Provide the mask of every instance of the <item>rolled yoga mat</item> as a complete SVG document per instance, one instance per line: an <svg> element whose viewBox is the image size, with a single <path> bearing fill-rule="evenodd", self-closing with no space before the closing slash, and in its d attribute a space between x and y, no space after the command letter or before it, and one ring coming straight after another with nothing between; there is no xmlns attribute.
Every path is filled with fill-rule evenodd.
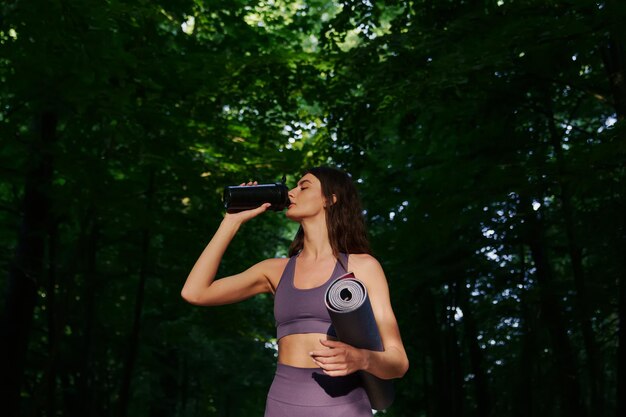
<svg viewBox="0 0 626 417"><path fill-rule="evenodd" d="M325 301L334 329L339 340L354 347L376 351L383 351L384 349L365 285L355 277L353 273L347 273L335 280L328 288L325 295ZM394 390L392 381L379 378L365 371L360 371L364 387L374 410L383 410L390 406L394 399Z"/></svg>

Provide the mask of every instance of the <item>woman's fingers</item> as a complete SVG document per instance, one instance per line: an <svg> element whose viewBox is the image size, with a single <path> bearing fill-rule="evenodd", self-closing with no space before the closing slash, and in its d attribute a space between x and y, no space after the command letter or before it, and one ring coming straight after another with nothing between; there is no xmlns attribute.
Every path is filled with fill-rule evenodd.
<svg viewBox="0 0 626 417"><path fill-rule="evenodd" d="M354 348L354 347L338 341L320 339L320 343L327 348L314 350L308 353L316 365L324 370L327 375L334 376L346 375L354 372L360 369L366 369L368 357L365 350Z"/></svg>
<svg viewBox="0 0 626 417"><path fill-rule="evenodd" d="M321 368L326 371L347 371L349 367L345 364L324 364L317 362L315 363Z"/></svg>
<svg viewBox="0 0 626 417"><path fill-rule="evenodd" d="M255 209L252 210L255 214L256 215L266 211L271 205L271 203L264 203L259 207Z"/></svg>
<svg viewBox="0 0 626 417"><path fill-rule="evenodd" d="M271 205L270 203L265 203L260 206L256 208L243 211L237 213L227 214L233 218L237 218L244 222L249 220L266 211Z"/></svg>
<svg viewBox="0 0 626 417"><path fill-rule="evenodd" d="M265 203L260 206L256 208L242 211L235 213L227 213L226 215L233 219L236 219L242 223L247 221L266 211L271 205L270 203ZM240 186L254 186L258 185L257 181L249 181L240 184Z"/></svg>

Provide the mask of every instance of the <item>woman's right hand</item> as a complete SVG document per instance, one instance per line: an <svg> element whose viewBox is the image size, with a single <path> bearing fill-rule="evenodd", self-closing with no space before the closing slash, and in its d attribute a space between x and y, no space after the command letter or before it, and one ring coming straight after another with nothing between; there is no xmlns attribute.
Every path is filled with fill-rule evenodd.
<svg viewBox="0 0 626 417"><path fill-rule="evenodd" d="M260 206L254 209L246 210L240 212L234 213L226 213L224 219L226 221L232 221L239 224L242 224L266 211L271 205L271 203L265 203ZM254 186L258 185L257 181L252 182L243 183L239 186Z"/></svg>

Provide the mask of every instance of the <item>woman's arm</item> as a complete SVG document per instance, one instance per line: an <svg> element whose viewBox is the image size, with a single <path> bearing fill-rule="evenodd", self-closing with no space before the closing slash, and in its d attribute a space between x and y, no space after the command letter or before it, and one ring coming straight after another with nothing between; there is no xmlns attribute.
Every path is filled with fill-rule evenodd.
<svg viewBox="0 0 626 417"><path fill-rule="evenodd" d="M188 276L180 295L191 304L208 306L234 303L260 293L273 291L268 276L268 268L274 260L268 260L258 263L242 273L214 281L217 270L226 249L242 224L263 212L269 207L269 202L256 209L234 214L226 214L217 231L196 262Z"/></svg>
<svg viewBox="0 0 626 417"><path fill-rule="evenodd" d="M350 268L358 279L366 285L372 308L378 327L385 351L380 352L363 349L359 349L338 341L324 340L319 341L328 349L312 351L311 355L317 365L324 369L327 374L333 376L347 375L361 369L383 379L400 378L408 371L409 363L401 338L400 333L390 300L388 285L383 269L377 260L369 255L351 255L349 260Z"/></svg>

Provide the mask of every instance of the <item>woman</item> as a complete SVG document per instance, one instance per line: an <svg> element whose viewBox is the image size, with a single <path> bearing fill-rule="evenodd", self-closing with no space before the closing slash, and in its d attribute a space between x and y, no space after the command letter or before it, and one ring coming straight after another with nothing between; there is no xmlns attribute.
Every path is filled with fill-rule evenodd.
<svg viewBox="0 0 626 417"><path fill-rule="evenodd" d="M300 228L290 248L289 259L280 258L263 260L242 273L214 281L218 266L228 245L242 224L267 210L269 202L255 209L233 214L226 214L218 229L192 269L182 290L182 297L191 304L211 306L234 303L261 293L272 293L275 297L274 312L277 324L278 342L278 361L276 374L268 395L265 413L266 417L296 416L301 417L372 416L371 406L355 372L361 369L383 379L400 378L408 370L408 361L390 301L388 286L383 270L377 260L371 256L356 188L348 175L334 168L318 167L309 170L289 193L290 204L286 213L287 218L300 223ZM333 280L348 271L353 272L366 286L384 347L382 352L359 349L336 340L323 299L326 289Z"/></svg>

